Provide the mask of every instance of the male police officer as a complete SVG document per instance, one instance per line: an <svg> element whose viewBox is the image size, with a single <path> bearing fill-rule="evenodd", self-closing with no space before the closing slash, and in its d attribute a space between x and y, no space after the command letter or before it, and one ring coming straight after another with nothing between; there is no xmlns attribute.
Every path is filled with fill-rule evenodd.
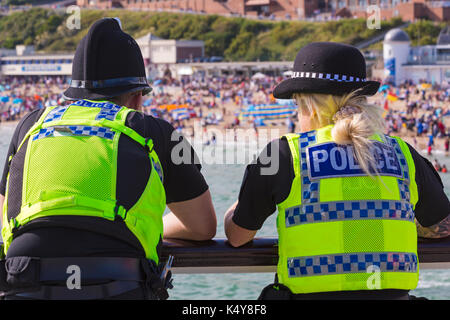
<svg viewBox="0 0 450 320"><path fill-rule="evenodd" d="M171 151L180 139L172 139L173 127L165 121L144 115L138 111L142 103L142 96L151 90L146 80L144 64L140 49L132 37L122 31L119 20L106 18L96 22L79 44L74 57L72 82L63 95L74 103L32 112L19 123L12 139L0 189L0 194L5 195L2 233L6 258L5 268L0 278L7 299L120 299L167 299L167 280L160 279L158 266L162 236L198 240L209 240L215 235L216 219L208 187L197 165L184 163L176 165L172 162ZM76 266L81 273L81 286L75 290L66 287L68 266ZM162 216L167 204L172 211L164 217L164 228Z"/></svg>

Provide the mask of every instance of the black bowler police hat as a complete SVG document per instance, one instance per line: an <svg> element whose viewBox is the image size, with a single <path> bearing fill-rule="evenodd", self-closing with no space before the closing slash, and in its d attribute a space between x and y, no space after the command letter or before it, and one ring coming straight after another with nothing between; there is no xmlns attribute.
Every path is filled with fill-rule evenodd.
<svg viewBox="0 0 450 320"><path fill-rule="evenodd" d="M87 34L81 41L77 47L73 62L72 71L72 79L69 87L62 95L68 100L91 99L95 100L112 98L129 92L142 91L142 95L147 94L152 90L147 81L146 76L143 58L139 47L135 40L121 29L120 19L115 18L105 18L95 22L91 27Z"/></svg>
<svg viewBox="0 0 450 320"><path fill-rule="evenodd" d="M357 48L350 45L330 42L313 42L302 48L298 53L294 62L293 72L291 78L283 81L276 86L273 93L274 97L280 99L291 99L293 93L319 93L337 95L342 95L361 88L358 94L370 96L376 94L381 83L374 81L368 81L366 78L366 65L364 57Z"/></svg>

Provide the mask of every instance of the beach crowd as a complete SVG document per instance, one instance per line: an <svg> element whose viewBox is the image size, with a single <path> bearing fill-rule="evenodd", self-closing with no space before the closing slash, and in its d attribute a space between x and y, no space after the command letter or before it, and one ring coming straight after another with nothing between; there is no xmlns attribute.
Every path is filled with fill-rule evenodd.
<svg viewBox="0 0 450 320"><path fill-rule="evenodd" d="M231 128L253 128L257 131L257 119L251 117L244 119L238 115L247 105L267 105L284 103L274 99L271 92L275 85L284 79L280 76L267 76L257 72L253 77L235 76L209 77L202 76L194 78L184 77L180 80L169 78L155 79L152 84L153 92L144 98L143 113L167 120L179 131L184 132L190 131L193 121L199 121L203 127L216 126L226 129ZM383 85L383 89L375 97L373 102L383 107L387 134L409 137L416 147L419 142L425 140L429 156L437 148L449 154L450 126L450 88L412 83L409 81L397 87ZM0 80L0 122L14 121L33 110L50 106L67 104L62 95L63 90L67 87L69 79L64 77L7 77ZM285 128L290 132L295 131L295 114L292 116L276 119L269 124Z"/></svg>

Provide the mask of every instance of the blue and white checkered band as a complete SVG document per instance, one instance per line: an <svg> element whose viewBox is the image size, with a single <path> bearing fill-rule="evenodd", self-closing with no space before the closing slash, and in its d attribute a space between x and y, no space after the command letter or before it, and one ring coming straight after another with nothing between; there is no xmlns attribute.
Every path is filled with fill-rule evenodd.
<svg viewBox="0 0 450 320"><path fill-rule="evenodd" d="M156 162L152 159L153 167L157 173L161 181L162 183L163 181L163 177L162 170L160 164Z"/></svg>
<svg viewBox="0 0 450 320"><path fill-rule="evenodd" d="M41 129L38 133L34 135L33 140L36 140L49 137L62 136L95 136L111 140L114 138L115 132L114 132L107 128L102 127L90 126L74 125L76 126L57 126Z"/></svg>
<svg viewBox="0 0 450 320"><path fill-rule="evenodd" d="M293 78L302 78L321 79L333 81L344 82L366 82L367 80L366 78L362 78L348 75L337 74L331 73L306 72L305 72L293 72L291 76Z"/></svg>
<svg viewBox="0 0 450 320"><path fill-rule="evenodd" d="M85 100L79 100L72 104L72 105L85 107L100 108L100 112L96 116L95 120L98 120L105 119L113 121L118 113L122 107L119 106L112 103L106 102L93 102Z"/></svg>
<svg viewBox="0 0 450 320"><path fill-rule="evenodd" d="M61 119L65 112L68 108L68 106L58 106L51 110L47 115L44 120L44 124L45 123L52 121L61 120Z"/></svg>
<svg viewBox="0 0 450 320"><path fill-rule="evenodd" d="M376 220L378 219L383 220L401 220L414 222L415 215L411 204L406 201L378 200L362 200L358 201L324 202L297 206L286 209L286 226L288 227L302 224L306 224L322 222L330 222L350 220L363 220L367 219Z"/></svg>
<svg viewBox="0 0 450 320"><path fill-rule="evenodd" d="M385 135L385 140L393 147L398 159L399 159L400 165L402 169L403 178L405 179L408 184L410 179L409 176L409 171L406 159L399 145L398 141L394 138Z"/></svg>
<svg viewBox="0 0 450 320"><path fill-rule="evenodd" d="M300 257L288 258L287 264L289 277L300 277L320 275L330 275L356 273L372 273L377 271L382 272L409 272L414 273L417 271L418 261L417 255L413 253L395 252L374 252L372 253L351 253L331 255L322 255L306 257Z"/></svg>
<svg viewBox="0 0 450 320"><path fill-rule="evenodd" d="M401 179L402 175L406 178L408 177L408 167L404 156L395 139L388 140L391 145L394 149L401 167L397 178L400 195L400 200L369 200L345 201L320 202L320 179L311 179L308 163L308 147L316 141L315 130L300 134L299 140L301 187L301 205L290 207L285 210L285 224L287 228L304 224L352 220L365 220L369 219L384 220L400 220L414 223L415 214L410 199L409 180L405 179Z"/></svg>
<svg viewBox="0 0 450 320"><path fill-rule="evenodd" d="M301 178L302 186L301 184L302 196L302 205L313 203L317 203L319 200L319 181L313 182L309 179L308 169L307 164L307 155L306 151L308 146L316 142L316 131L308 131L310 132L301 133L299 137L300 164L301 168Z"/></svg>

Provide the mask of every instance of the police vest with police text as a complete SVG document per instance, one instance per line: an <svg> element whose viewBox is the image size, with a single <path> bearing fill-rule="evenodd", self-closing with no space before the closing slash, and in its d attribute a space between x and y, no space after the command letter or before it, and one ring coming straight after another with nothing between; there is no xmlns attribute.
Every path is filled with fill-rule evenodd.
<svg viewBox="0 0 450 320"><path fill-rule="evenodd" d="M305 293L341 291L387 289L414 289L418 282L417 234L414 219L414 207L418 199L414 162L407 145L400 138L374 135L371 152L375 160L375 169L372 176L367 175L360 167L356 159L351 145L338 145L331 140L332 125L320 129L300 134L289 134L284 136L288 142L292 156L295 175L289 196L278 207L277 227L279 236L279 259L277 269L279 282L287 286L294 294Z"/></svg>
<svg viewBox="0 0 450 320"><path fill-rule="evenodd" d="M166 203L165 193L162 181L163 177L162 169L158 156L154 150L152 140L144 138L135 131L125 125L127 115L134 110L105 101L79 100L70 105L47 108L39 119L27 133L17 150L27 143L23 172L22 206L18 214L8 213L9 173L8 176L3 214L2 234L6 253L16 230L34 219L50 216L71 216L75 215L97 217L113 221L120 217L140 242L145 251L146 257L158 263L157 245L161 242L163 230L162 217ZM134 206L127 210L116 201L116 190L118 147L120 135L126 135L142 146L143 150L148 153L151 172L145 190Z"/></svg>

